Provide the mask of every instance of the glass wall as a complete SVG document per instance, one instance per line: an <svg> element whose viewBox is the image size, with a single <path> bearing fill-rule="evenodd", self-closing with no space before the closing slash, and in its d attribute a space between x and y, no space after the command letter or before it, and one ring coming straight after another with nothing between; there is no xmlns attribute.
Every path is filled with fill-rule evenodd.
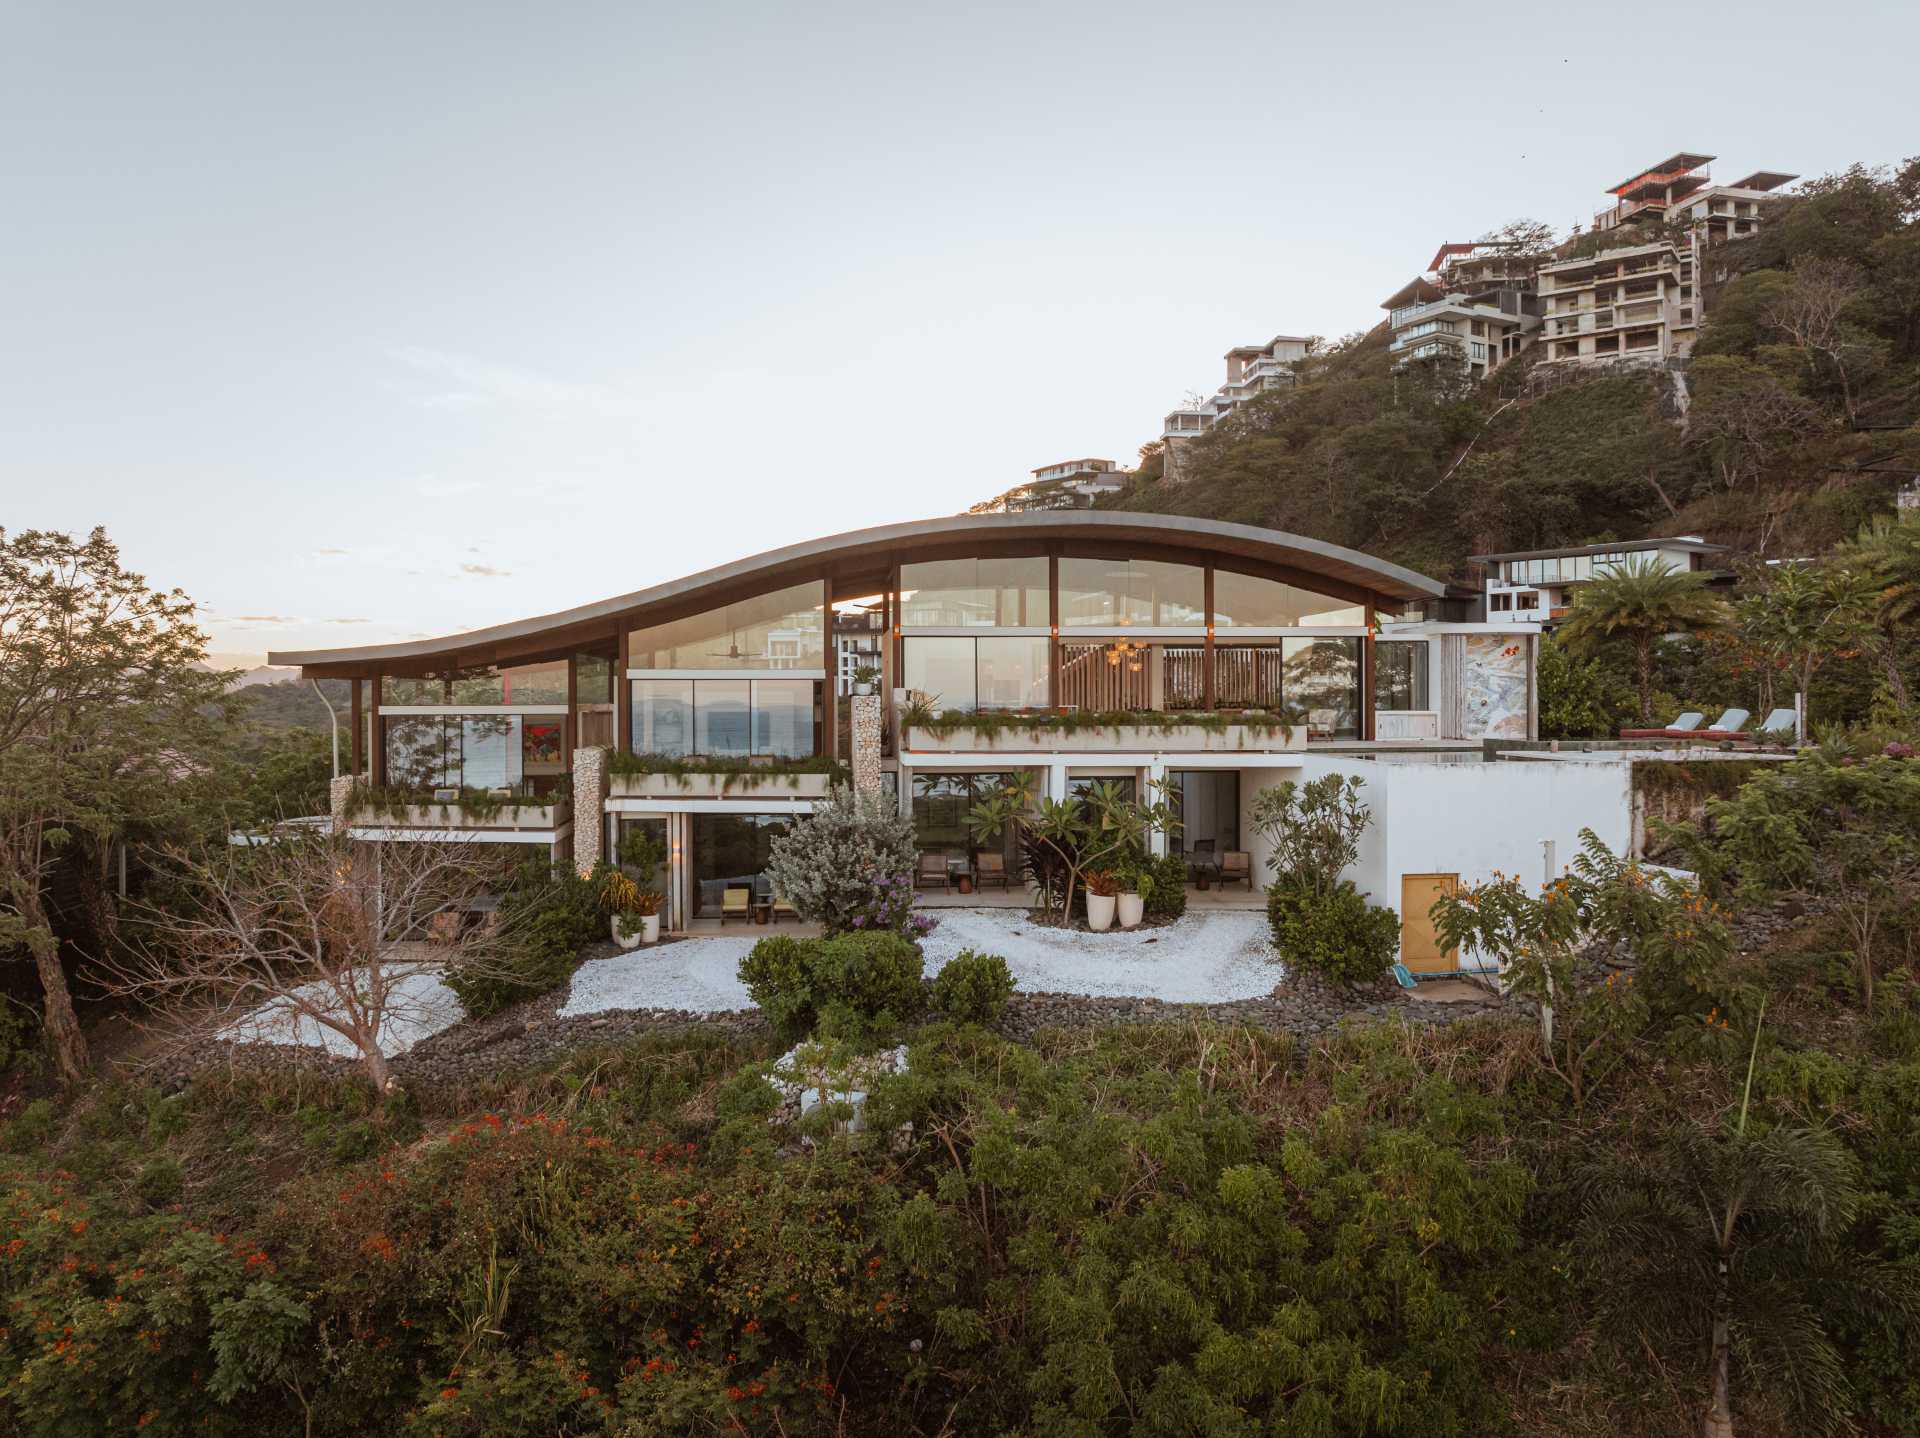
<svg viewBox="0 0 1920 1438"><path fill-rule="evenodd" d="M384 719L388 787L426 792L437 788L508 789L536 793L551 787L565 771L564 732L561 718L541 719L517 715L395 716Z"/></svg>
<svg viewBox="0 0 1920 1438"><path fill-rule="evenodd" d="M1048 702L1050 640L1040 637L1010 637L920 636L903 639L903 687L928 695L935 709L977 710L1045 707Z"/></svg>
<svg viewBox="0 0 1920 1438"><path fill-rule="evenodd" d="M628 663L635 669L748 670L787 669L821 672L824 662L823 585L816 580L681 619L631 632Z"/></svg>
<svg viewBox="0 0 1920 1438"><path fill-rule="evenodd" d="M588 654L575 655L575 681L576 699L579 704L612 703L614 695L614 674L615 660L611 657Z"/></svg>
<svg viewBox="0 0 1920 1438"><path fill-rule="evenodd" d="M381 694L382 705L452 705L481 706L566 704L568 660L560 659L537 663L504 667L484 666L423 678L383 676Z"/></svg>
<svg viewBox="0 0 1920 1438"><path fill-rule="evenodd" d="M1306 724L1308 740L1359 738L1360 729L1360 638L1287 638L1282 640L1284 710L1293 722Z"/></svg>
<svg viewBox="0 0 1920 1438"><path fill-rule="evenodd" d="M966 558L905 564L901 568L901 623L903 627L1046 627L1051 624L1048 560L1043 556L1012 558Z"/></svg>
<svg viewBox="0 0 1920 1438"><path fill-rule="evenodd" d="M1010 830L984 840L974 838L967 823L969 811L1015 778L1013 774L1001 772L919 772L913 775L912 815L917 845L923 853L940 853L971 870L977 869L977 856L984 852L1001 854L1011 883L1019 883L1020 861L1016 834Z"/></svg>
<svg viewBox="0 0 1920 1438"><path fill-rule="evenodd" d="M1190 856L1219 856L1239 849L1239 773L1231 770L1175 770L1168 773L1169 798L1183 825L1177 840L1180 851Z"/></svg>
<svg viewBox="0 0 1920 1438"><path fill-rule="evenodd" d="M649 680L632 681L632 743L634 752L673 756L805 758L816 753L818 684L811 680Z"/></svg>
<svg viewBox="0 0 1920 1438"><path fill-rule="evenodd" d="M1173 627L1206 625L1204 572L1201 566L1148 560L1063 558L1059 562L1061 626L1082 628L1130 625Z"/></svg>
<svg viewBox="0 0 1920 1438"><path fill-rule="evenodd" d="M1214 623L1216 627L1291 627L1362 626L1365 622L1364 606L1349 603L1275 581L1216 568L1214 580Z"/></svg>
<svg viewBox="0 0 1920 1438"><path fill-rule="evenodd" d="M1375 647L1375 710L1401 711L1429 709L1429 644L1423 640L1413 641L1378 641Z"/></svg>
<svg viewBox="0 0 1920 1438"><path fill-rule="evenodd" d="M788 831L796 816L780 814L691 814L691 867L695 916L718 916L727 888L746 888L754 900L768 900L772 894L765 873L773 841Z"/></svg>

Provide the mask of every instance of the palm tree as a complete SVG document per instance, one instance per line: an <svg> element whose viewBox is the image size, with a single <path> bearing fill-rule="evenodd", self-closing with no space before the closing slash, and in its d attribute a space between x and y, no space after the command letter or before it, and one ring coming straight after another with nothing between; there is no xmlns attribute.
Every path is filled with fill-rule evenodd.
<svg viewBox="0 0 1920 1438"><path fill-rule="evenodd" d="M1912 706L1898 658L1902 647L1898 632L1920 624L1920 514L1909 512L1898 517L1878 516L1862 527L1854 539L1840 547L1837 558L1844 568L1856 574L1874 591L1870 631L1863 636L1882 669L1883 677L1902 715Z"/></svg>
<svg viewBox="0 0 1920 1438"><path fill-rule="evenodd" d="M1703 1438L1733 1438L1730 1398L1735 1367L1752 1386L1770 1388L1793 1406L1811 1431L1846 1431L1852 1402L1841 1359L1826 1330L1822 1315L1844 1307L1865 1322L1900 1322L1913 1308L1912 1280L1890 1265L1862 1262L1845 1243L1861 1201L1853 1159L1826 1129L1785 1125L1755 1132L1747 1123L1753 1068L1750 1054L1746 1093L1732 1129L1716 1132L1682 1121L1651 1151L1607 1159L1587 1169L1579 1181L1584 1204L1579 1247L1602 1276L1603 1301L1619 1334L1637 1334L1656 1353L1708 1343L1710 1400L1701 1421Z"/></svg>
<svg viewBox="0 0 1920 1438"><path fill-rule="evenodd" d="M1677 631L1718 626L1727 622L1730 614L1724 602L1707 590L1704 572L1671 569L1653 555L1631 555L1580 587L1560 636L1573 649L1587 652L1615 639L1624 639L1631 645L1634 658L1642 724L1650 727L1654 721L1652 709L1652 674L1654 647L1659 639Z"/></svg>

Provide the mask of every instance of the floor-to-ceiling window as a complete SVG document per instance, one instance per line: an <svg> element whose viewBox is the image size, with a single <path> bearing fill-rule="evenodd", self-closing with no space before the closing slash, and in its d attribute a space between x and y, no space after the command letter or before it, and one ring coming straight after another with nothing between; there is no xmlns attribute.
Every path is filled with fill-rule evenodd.
<svg viewBox="0 0 1920 1438"><path fill-rule="evenodd" d="M1309 740L1359 738L1361 711L1360 639L1349 637L1301 637L1282 640L1283 670L1282 683L1283 709L1293 723L1306 723Z"/></svg>
<svg viewBox="0 0 1920 1438"><path fill-rule="evenodd" d="M1409 641L1378 641L1375 646L1376 677L1375 682L1375 708L1386 711L1423 711L1429 709L1429 642L1421 639Z"/></svg>
<svg viewBox="0 0 1920 1438"><path fill-rule="evenodd" d="M797 816L786 814L748 813L701 813L690 815L693 902L696 916L712 917L720 913L726 889L747 889L755 900L771 897L765 873L773 840L788 831Z"/></svg>
<svg viewBox="0 0 1920 1438"><path fill-rule="evenodd" d="M943 854L972 869L980 853L995 853L1003 856L1009 876L1017 881L1020 866L1017 835L1011 827L997 835L982 837L973 834L968 820L973 807L1017 779L1007 772L952 772L924 770L914 773L911 809L917 846L923 853Z"/></svg>
<svg viewBox="0 0 1920 1438"><path fill-rule="evenodd" d="M1173 770L1168 773L1169 798L1182 823L1177 847L1184 853L1217 856L1241 848L1239 829L1239 772L1232 770Z"/></svg>
<svg viewBox="0 0 1920 1438"><path fill-rule="evenodd" d="M633 680L631 689L633 752L671 756L805 758L816 753L821 683L813 680L771 679L692 679L650 678Z"/></svg>
<svg viewBox="0 0 1920 1438"><path fill-rule="evenodd" d="M540 792L555 785L566 770L563 717L536 717L513 714L449 715L384 716L387 785L398 789L424 791L446 788Z"/></svg>

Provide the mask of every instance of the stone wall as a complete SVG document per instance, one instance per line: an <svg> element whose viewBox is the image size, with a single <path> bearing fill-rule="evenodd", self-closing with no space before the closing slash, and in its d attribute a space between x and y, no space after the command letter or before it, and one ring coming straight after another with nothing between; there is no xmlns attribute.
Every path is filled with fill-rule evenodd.
<svg viewBox="0 0 1920 1438"><path fill-rule="evenodd" d="M876 695L854 695L851 700L851 751L853 786L857 793L882 792L882 721L881 698Z"/></svg>
<svg viewBox="0 0 1920 1438"><path fill-rule="evenodd" d="M348 801L355 782L354 776L344 775L331 779L330 784L330 811L333 833L344 833L348 828Z"/></svg>
<svg viewBox="0 0 1920 1438"><path fill-rule="evenodd" d="M611 857L604 852L606 837L605 803L608 796L608 770L609 750L599 747L575 749L572 765L573 813L572 847L574 864L581 875L589 874L600 861Z"/></svg>

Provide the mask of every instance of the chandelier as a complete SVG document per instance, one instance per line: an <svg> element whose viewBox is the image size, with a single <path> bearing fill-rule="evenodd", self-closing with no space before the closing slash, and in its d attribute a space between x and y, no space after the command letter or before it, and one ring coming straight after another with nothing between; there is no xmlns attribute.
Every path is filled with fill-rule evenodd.
<svg viewBox="0 0 1920 1438"><path fill-rule="evenodd" d="M1146 647L1135 643L1124 637L1115 640L1104 648L1104 656L1109 666L1117 669L1124 663L1129 672L1139 672L1142 668Z"/></svg>

